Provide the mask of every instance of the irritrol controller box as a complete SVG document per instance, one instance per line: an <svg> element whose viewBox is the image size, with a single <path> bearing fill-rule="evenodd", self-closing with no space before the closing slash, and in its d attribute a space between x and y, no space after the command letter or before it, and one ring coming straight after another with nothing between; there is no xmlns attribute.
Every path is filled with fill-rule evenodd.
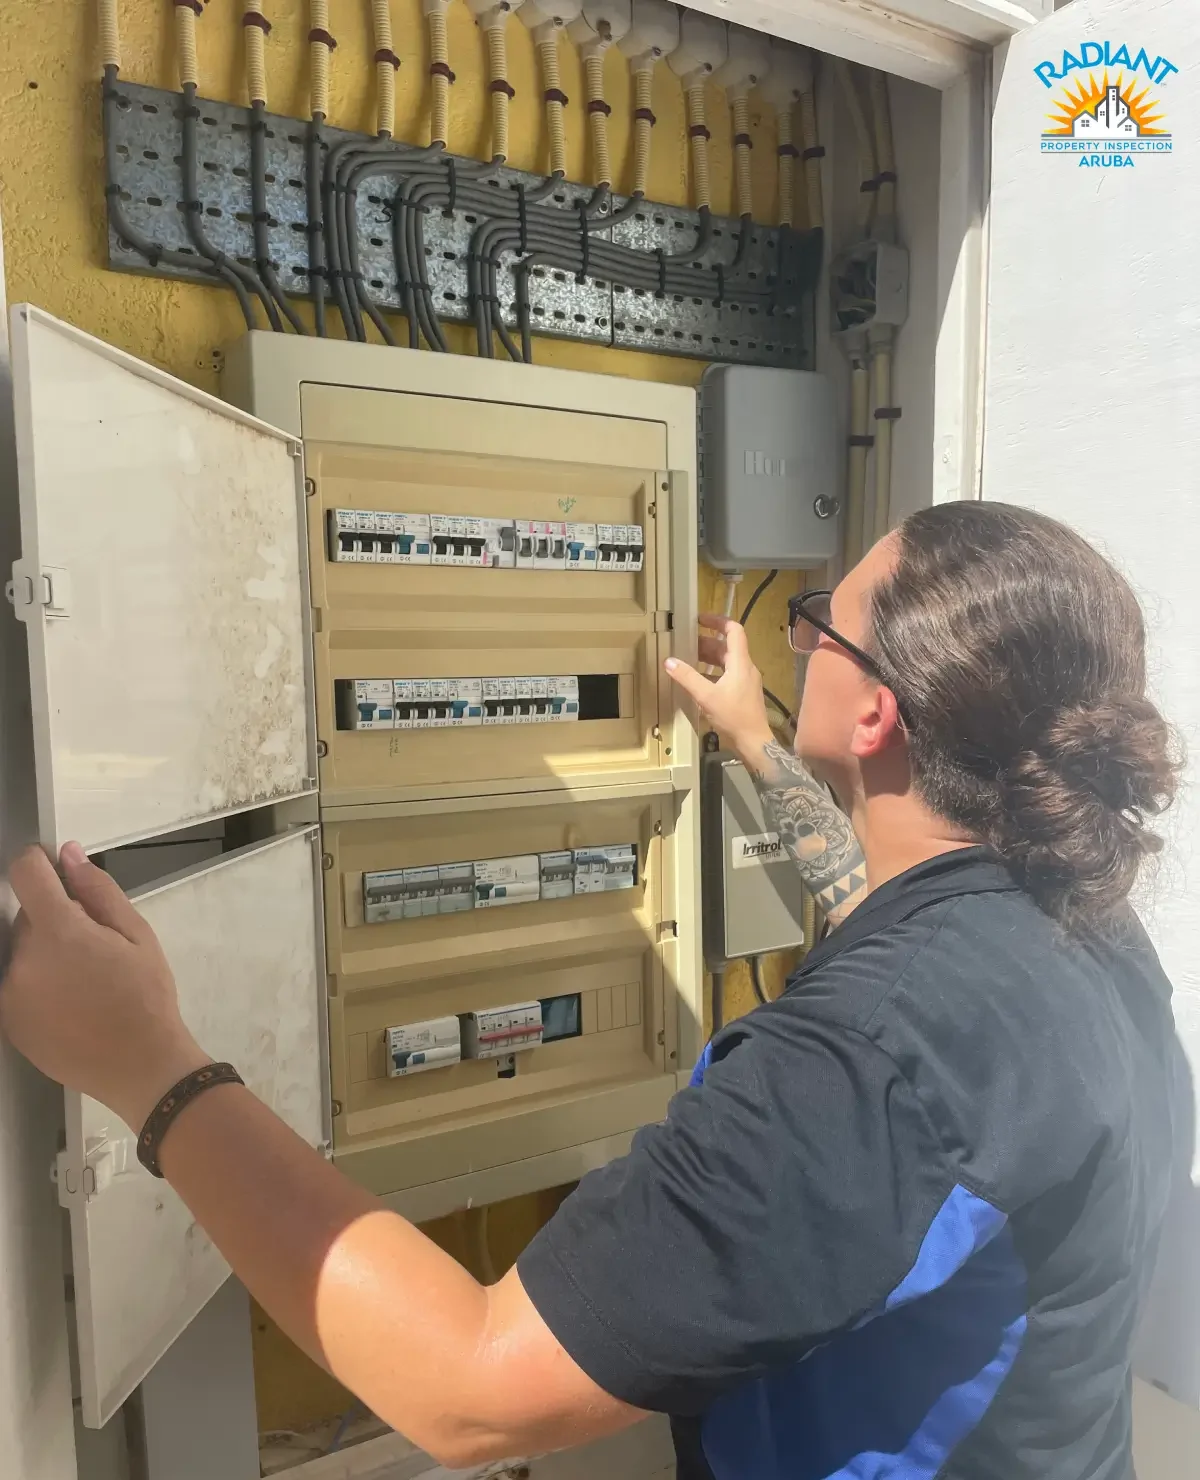
<svg viewBox="0 0 1200 1480"><path fill-rule="evenodd" d="M701 757L702 904L705 957L710 970L721 970L729 960L796 948L804 944L803 921L804 890L798 870L766 816L751 777L735 756L718 750Z"/></svg>

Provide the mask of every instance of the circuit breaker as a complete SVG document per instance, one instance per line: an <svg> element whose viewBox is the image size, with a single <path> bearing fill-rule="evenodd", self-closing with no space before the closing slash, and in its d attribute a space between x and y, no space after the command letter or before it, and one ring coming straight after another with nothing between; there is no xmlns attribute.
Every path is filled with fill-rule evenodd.
<svg viewBox="0 0 1200 1480"><path fill-rule="evenodd" d="M304 443L312 601L335 1159L350 1176L414 1215L576 1177L648 1120L658 1119L699 1047L698 771L695 734L661 668L668 654L688 655L695 628L694 393L516 366L253 335L229 352L229 391L257 415L295 427Z"/></svg>
<svg viewBox="0 0 1200 1480"><path fill-rule="evenodd" d="M732 754L716 750L702 757L702 859L704 952L710 969L721 970L731 960L795 948L804 945L804 890L797 867L787 853L778 832L766 816L749 772Z"/></svg>

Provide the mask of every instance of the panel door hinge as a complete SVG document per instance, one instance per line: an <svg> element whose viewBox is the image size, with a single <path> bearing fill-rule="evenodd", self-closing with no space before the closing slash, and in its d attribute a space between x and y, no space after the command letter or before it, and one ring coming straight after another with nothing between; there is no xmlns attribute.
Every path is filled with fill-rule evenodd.
<svg viewBox="0 0 1200 1480"><path fill-rule="evenodd" d="M653 615L654 621L654 631L658 633L673 631L673 611L668 610L664 611L655 611Z"/></svg>
<svg viewBox="0 0 1200 1480"><path fill-rule="evenodd" d="M106 1132L86 1139L82 1166L65 1150L59 1152L51 1171L51 1179L57 1187L60 1205L68 1210L79 1204L85 1205L108 1188L116 1177L136 1172L139 1166L134 1140L127 1138L110 1140Z"/></svg>
<svg viewBox="0 0 1200 1480"><path fill-rule="evenodd" d="M11 581L6 584L5 594L19 616L24 618L35 609L44 608L46 616L52 618L69 618L71 602L71 585L69 572L61 567L44 566L36 569L22 559L13 563Z"/></svg>
<svg viewBox="0 0 1200 1480"><path fill-rule="evenodd" d="M677 938L678 934L677 920L671 919L658 922L657 928L659 940L671 938Z"/></svg>

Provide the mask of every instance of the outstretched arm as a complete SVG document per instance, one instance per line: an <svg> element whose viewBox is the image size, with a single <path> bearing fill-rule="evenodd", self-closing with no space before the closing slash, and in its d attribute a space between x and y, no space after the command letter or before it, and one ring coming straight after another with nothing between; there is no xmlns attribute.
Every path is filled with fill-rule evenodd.
<svg viewBox="0 0 1200 1480"><path fill-rule="evenodd" d="M723 732L754 779L766 813L817 902L833 927L841 923L868 893L864 856L848 819L799 758L777 742L769 725L760 674L751 660L744 629L728 618L705 615L701 620L700 659L723 670L717 680L706 679L681 660L667 660L667 672Z"/></svg>

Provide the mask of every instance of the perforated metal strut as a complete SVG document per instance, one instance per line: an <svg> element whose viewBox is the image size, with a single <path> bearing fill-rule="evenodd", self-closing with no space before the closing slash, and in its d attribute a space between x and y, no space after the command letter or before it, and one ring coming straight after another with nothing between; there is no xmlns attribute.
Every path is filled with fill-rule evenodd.
<svg viewBox="0 0 1200 1480"><path fill-rule="evenodd" d="M583 252L583 265L575 247L561 249L562 267L542 260L527 275L532 333L700 358L806 368L813 357L813 295L820 266L821 236L750 224L744 242L736 219L713 219L710 241L694 262L674 264L668 293L615 280ZM117 106L109 110L116 184L128 225L162 248L193 256L183 209L178 94L119 81ZM249 267L256 261L250 169L251 116L244 108L199 99L199 192L208 236L217 249ZM309 198L306 175L307 123L267 113L264 143L268 250L283 290L298 297L310 295ZM424 216L424 254L430 306L443 321L474 321L469 267L473 240L489 214L457 205L451 210L429 209ZM358 255L364 288L381 311L403 311L406 302L392 243L392 201L399 183L394 173L361 179L357 197ZM660 260L685 251L697 237L697 218L691 211L645 202L616 224L591 233L595 246L611 241L648 260L657 283ZM146 260L109 225L109 265L116 270L213 282L212 274L197 255L195 268ZM532 198L544 178L504 167L485 182L501 219L514 214L522 187ZM537 208L561 212L564 234L593 199L593 189L563 181ZM519 249L501 252L496 294L502 322L517 328L515 268L524 258ZM323 149L347 140L366 147L368 136L326 129ZM611 213L620 218L625 201L614 196ZM478 161L460 161L464 171L479 168Z"/></svg>

